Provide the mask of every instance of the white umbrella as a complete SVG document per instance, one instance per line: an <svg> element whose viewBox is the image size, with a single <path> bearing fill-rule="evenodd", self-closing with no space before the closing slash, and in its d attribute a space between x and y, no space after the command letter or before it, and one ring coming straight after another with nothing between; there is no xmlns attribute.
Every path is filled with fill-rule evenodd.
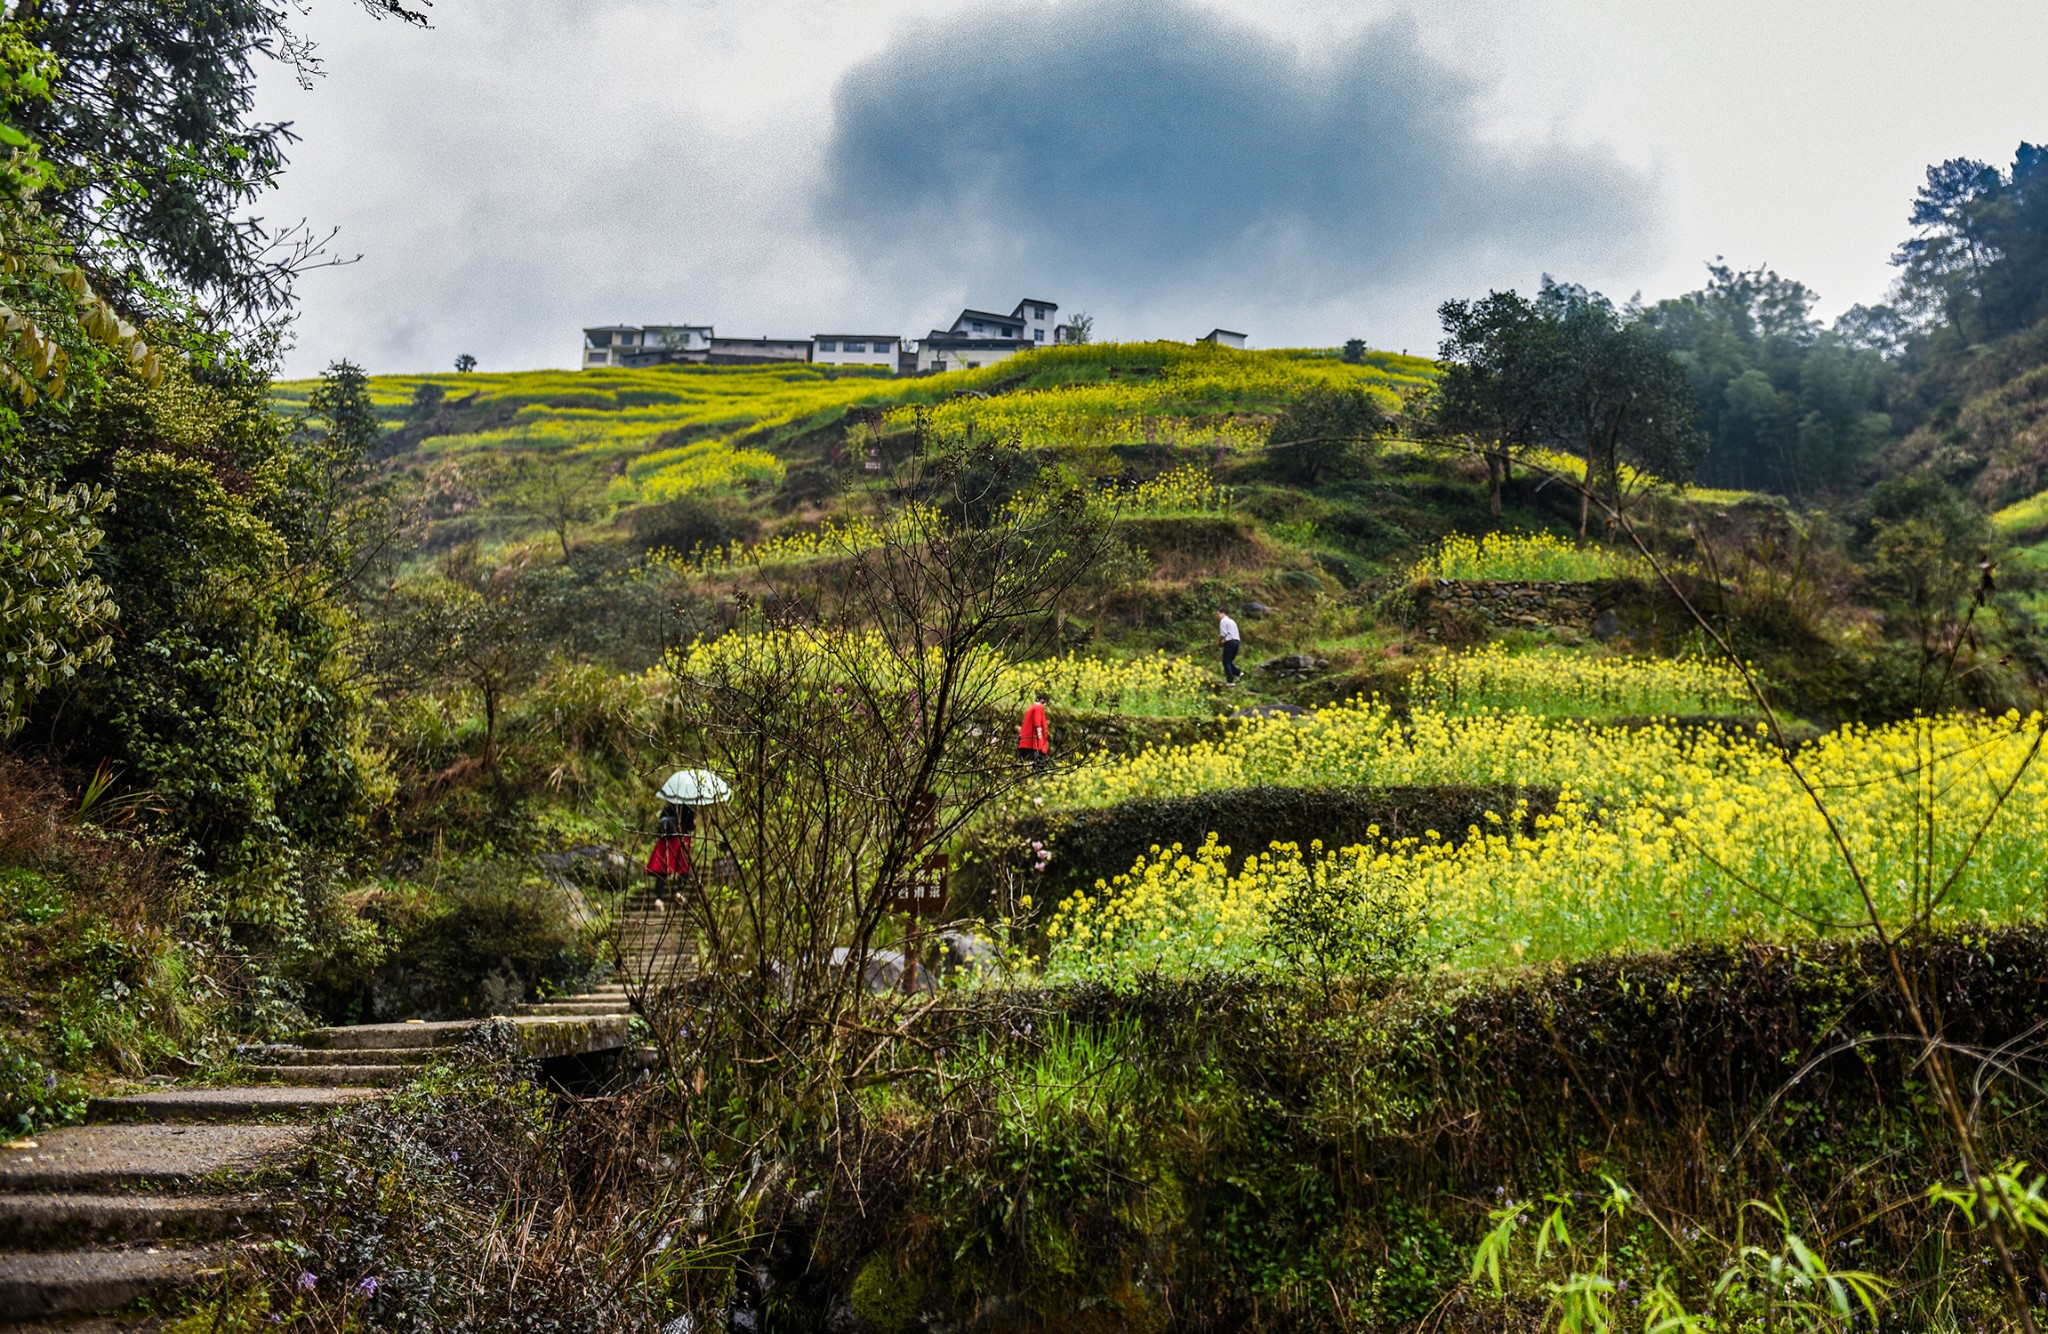
<svg viewBox="0 0 2048 1334"><path fill-rule="evenodd" d="M716 774L706 770L678 770L668 777L657 794L666 802L698 806L707 805L728 800L732 794L729 785Z"/></svg>

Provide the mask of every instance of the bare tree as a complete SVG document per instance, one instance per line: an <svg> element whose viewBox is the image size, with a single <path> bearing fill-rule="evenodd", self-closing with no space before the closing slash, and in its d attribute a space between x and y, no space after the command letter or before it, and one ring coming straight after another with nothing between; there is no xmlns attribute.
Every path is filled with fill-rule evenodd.
<svg viewBox="0 0 2048 1334"><path fill-rule="evenodd" d="M548 452L520 456L504 467L498 482L500 507L544 525L556 536L565 563L571 554L570 530L605 514L604 492L609 478L601 466L558 453Z"/></svg>
<svg viewBox="0 0 2048 1334"><path fill-rule="evenodd" d="M640 939L641 958L654 964L639 997L681 1094L715 1086L721 1111L683 1118L689 1139L677 1181L710 1234L752 1227L751 1203L776 1186L811 1136L855 1114L848 1102L862 1085L903 1076L904 1061L881 1059L884 1047L917 1041L911 1021L931 1001L874 986L880 953L907 930L891 890L921 869L977 814L1027 779L1009 739L1000 657L1032 651L1051 630L1051 608L1096 557L1108 537L1106 515L1086 489L1065 481L1025 492L988 514L981 504L992 479L1029 463L1014 452L983 449L913 459L879 545L843 554L820 592L800 598L764 586L746 599L745 651L714 655L716 666L675 678L664 742L677 762L714 770L733 790L696 850L697 874L665 910L636 918L669 941Z"/></svg>

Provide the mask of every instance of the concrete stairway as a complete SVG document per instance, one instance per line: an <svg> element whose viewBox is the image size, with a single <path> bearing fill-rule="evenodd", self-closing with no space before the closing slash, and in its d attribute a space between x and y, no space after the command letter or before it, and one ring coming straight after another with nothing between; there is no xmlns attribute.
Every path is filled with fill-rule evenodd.
<svg viewBox="0 0 2048 1334"><path fill-rule="evenodd" d="M0 1330L101 1331L151 1328L149 1318L79 1325L70 1322L89 1313L121 1312L206 1282L238 1248L262 1240L270 1223L268 1202L245 1184L251 1172L296 1161L313 1136L317 1118L360 1099L375 1097L475 1031L476 1021L367 1025L313 1030L295 1044L258 1048L250 1054L252 1082L230 1087L176 1088L91 1101L86 1125L44 1132L0 1148ZM513 1016L520 1045L535 1058L584 1055L625 1048L632 1032L621 989L616 1009Z"/></svg>
<svg viewBox="0 0 2048 1334"><path fill-rule="evenodd" d="M114 1311L203 1282L218 1271L231 1250L262 1235L268 1220L267 1202L233 1183L261 1167L293 1159L311 1138L314 1117L377 1091L371 1088L263 1085L232 1088L180 1089L92 1101L86 1125L45 1132L0 1150L0 1303L0 1323L39 1321L83 1313Z"/></svg>
<svg viewBox="0 0 2048 1334"><path fill-rule="evenodd" d="M696 971L696 957L687 924L680 914L654 906L651 899L632 900L620 911L611 940L619 984L639 997L677 987Z"/></svg>

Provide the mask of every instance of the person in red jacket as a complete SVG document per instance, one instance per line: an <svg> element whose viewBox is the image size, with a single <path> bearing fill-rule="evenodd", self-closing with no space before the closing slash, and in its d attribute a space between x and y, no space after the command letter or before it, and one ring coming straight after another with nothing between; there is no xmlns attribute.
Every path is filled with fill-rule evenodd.
<svg viewBox="0 0 2048 1334"><path fill-rule="evenodd" d="M1019 758L1042 768L1047 762L1049 754L1049 725L1046 707L1047 695L1041 691L1036 696L1034 701L1026 710L1019 728L1018 751Z"/></svg>

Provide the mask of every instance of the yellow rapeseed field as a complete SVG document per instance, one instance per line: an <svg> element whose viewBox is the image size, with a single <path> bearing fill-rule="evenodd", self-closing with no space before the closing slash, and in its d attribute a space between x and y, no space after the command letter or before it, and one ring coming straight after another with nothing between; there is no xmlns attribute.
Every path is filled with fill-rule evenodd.
<svg viewBox="0 0 2048 1334"><path fill-rule="evenodd" d="M1474 652L1445 655L1426 665L1412 680L1410 694L1417 703L1446 712L1465 713L1493 710L1518 710L1555 717L1739 714L1757 712L1742 674L1728 663L1697 657L1658 659L1590 656L1561 650L1514 653L1495 643Z"/></svg>
<svg viewBox="0 0 2048 1334"><path fill-rule="evenodd" d="M963 668L962 677L973 682L999 707L1021 709L1038 690L1046 691L1054 708L1098 710L1153 715L1197 714L1208 712L1214 678L1208 671L1162 652L1123 660L1073 654L1022 663L989 651L973 655ZM821 682L831 677L835 660L885 665L895 661L881 635L871 632L827 637L827 632L797 630L726 635L714 640L700 640L670 654L666 670L685 679L714 676L723 664L776 655L779 660L816 663Z"/></svg>
<svg viewBox="0 0 2048 1334"><path fill-rule="evenodd" d="M1409 577L1413 582L1434 579L1579 582L1630 575L1644 568L1635 555L1597 546L1578 547L1564 538L1549 533L1527 534L1493 532L1476 539L1464 534L1451 534L1409 568Z"/></svg>
<svg viewBox="0 0 2048 1334"><path fill-rule="evenodd" d="M1653 727L1635 730L1550 728L1520 714L1457 718L1425 713L1404 729L1374 704L1329 719L1248 727L1223 743L1159 752L1047 781L1047 803L1268 781L1518 783L1562 788L1557 813L1525 821L1526 809L1508 800L1480 826L1341 849L1263 848L1233 876L1224 848L1165 849L1060 905L1049 923L1054 974L1124 973L1139 968L1261 967L1272 956L1263 934L1273 903L1306 877L1397 894L1428 918L1429 945L1448 962L1471 964L1551 960L1749 932L1792 934L1851 929L1867 921L1866 901L1893 928L1922 917L1950 925L2001 922L2041 913L2048 881L2048 769L2037 762L2043 716L1923 718L1884 727L1847 726L1806 749L1798 759L1828 812L1810 800L1782 756L1761 735Z"/></svg>

